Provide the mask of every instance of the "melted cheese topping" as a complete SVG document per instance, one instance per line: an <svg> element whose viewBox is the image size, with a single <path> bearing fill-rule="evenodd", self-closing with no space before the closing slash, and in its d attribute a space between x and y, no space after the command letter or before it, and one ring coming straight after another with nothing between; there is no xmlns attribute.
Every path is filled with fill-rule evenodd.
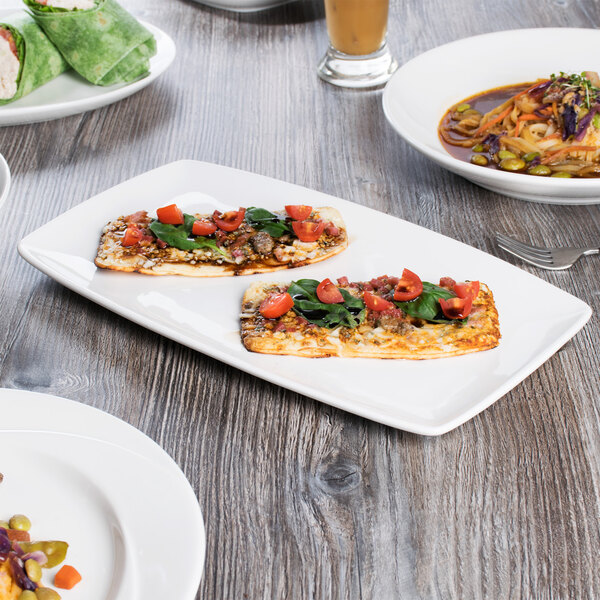
<svg viewBox="0 0 600 600"><path fill-rule="evenodd" d="M17 81L20 65L19 61L13 53L7 40L0 36L0 99L5 100L13 98L17 91Z"/></svg>

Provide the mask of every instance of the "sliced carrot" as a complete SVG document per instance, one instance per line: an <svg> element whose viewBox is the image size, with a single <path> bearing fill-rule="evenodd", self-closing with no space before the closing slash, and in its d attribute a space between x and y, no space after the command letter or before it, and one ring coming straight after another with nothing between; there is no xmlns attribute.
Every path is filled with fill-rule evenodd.
<svg viewBox="0 0 600 600"><path fill-rule="evenodd" d="M540 85L549 81L550 80L543 80L537 82L530 87L520 92L514 96L514 100L528 93L532 90Z"/></svg>
<svg viewBox="0 0 600 600"><path fill-rule="evenodd" d="M552 111L556 120L557 124L558 123L560 122L559 118L557 102L555 100L552 104Z"/></svg>
<svg viewBox="0 0 600 600"><path fill-rule="evenodd" d="M521 128L522 122L530 120L542 120L545 118L534 114L530 114L526 113L518 117L514 136L516 137L519 135Z"/></svg>
<svg viewBox="0 0 600 600"><path fill-rule="evenodd" d="M78 571L72 566L68 565L64 565L56 574L54 580L54 586L63 589L71 589L78 583L82 580L82 577Z"/></svg>
<svg viewBox="0 0 600 600"><path fill-rule="evenodd" d="M541 141L553 139L557 139L561 137L561 133L557 132L552 134L551 134L540 139L539 141Z"/></svg>
<svg viewBox="0 0 600 600"><path fill-rule="evenodd" d="M556 151L549 152L545 158L540 162L543 164L550 162L558 156L566 153L577 152L588 152L597 150L597 148L592 146L569 146Z"/></svg>
<svg viewBox="0 0 600 600"><path fill-rule="evenodd" d="M473 135L474 137L478 135L495 124L501 121L513 110L513 106L511 105L494 118L478 128Z"/></svg>

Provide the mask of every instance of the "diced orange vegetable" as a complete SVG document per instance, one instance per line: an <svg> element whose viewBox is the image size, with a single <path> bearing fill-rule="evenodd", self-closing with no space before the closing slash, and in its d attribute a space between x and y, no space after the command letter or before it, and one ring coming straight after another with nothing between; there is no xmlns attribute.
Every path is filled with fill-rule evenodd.
<svg viewBox="0 0 600 600"><path fill-rule="evenodd" d="M68 565L64 565L56 574L54 580L54 586L63 589L71 589L78 583L82 580L82 577L78 571L72 566Z"/></svg>
<svg viewBox="0 0 600 600"><path fill-rule="evenodd" d="M23 542L30 542L30 536L29 532L15 529L7 529L7 535L10 541Z"/></svg>

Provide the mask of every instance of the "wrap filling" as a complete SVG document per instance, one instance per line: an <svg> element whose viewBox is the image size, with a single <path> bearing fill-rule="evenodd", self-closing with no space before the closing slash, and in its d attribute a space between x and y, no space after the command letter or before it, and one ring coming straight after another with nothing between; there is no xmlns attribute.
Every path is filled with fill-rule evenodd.
<svg viewBox="0 0 600 600"><path fill-rule="evenodd" d="M0 99L11 99L17 92L20 67L19 55L16 43L11 31L4 27L0 27Z"/></svg>

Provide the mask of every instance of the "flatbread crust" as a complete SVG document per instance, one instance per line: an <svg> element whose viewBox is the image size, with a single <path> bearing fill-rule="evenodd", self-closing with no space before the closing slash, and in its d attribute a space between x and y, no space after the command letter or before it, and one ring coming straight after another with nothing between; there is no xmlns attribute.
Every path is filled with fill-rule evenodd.
<svg viewBox="0 0 600 600"><path fill-rule="evenodd" d="M430 323L404 324L400 331L387 330L379 326L375 328L366 321L355 329L340 327L333 330L313 325L308 326L292 310L278 319L265 319L259 312L260 303L271 293L286 289L287 284L257 282L249 287L243 297L241 319L241 335L244 346L250 351L268 354L287 355L306 357L356 357L386 359L405 359L418 360L451 357L490 349L497 346L501 337L497 310L494 303L493 294L485 284L480 284L480 290L466 323L434 324Z"/></svg>
<svg viewBox="0 0 600 600"><path fill-rule="evenodd" d="M183 251L172 247L160 249L155 243L141 247L123 247L120 242L127 226L126 217L121 217L107 224L103 230L95 260L96 266L107 269L151 275L178 275L192 277L215 277L257 274L298 267L326 260L342 252L348 245L348 238L344 222L339 212L331 207L314 208L311 218L318 218L331 223L339 229L339 235L334 237L323 234L317 242L304 243L296 238L284 244L276 243L280 248L279 254L285 261L278 260L273 253L266 255L257 255L254 259L240 263L230 262L208 250ZM209 215L196 215L200 219Z"/></svg>

